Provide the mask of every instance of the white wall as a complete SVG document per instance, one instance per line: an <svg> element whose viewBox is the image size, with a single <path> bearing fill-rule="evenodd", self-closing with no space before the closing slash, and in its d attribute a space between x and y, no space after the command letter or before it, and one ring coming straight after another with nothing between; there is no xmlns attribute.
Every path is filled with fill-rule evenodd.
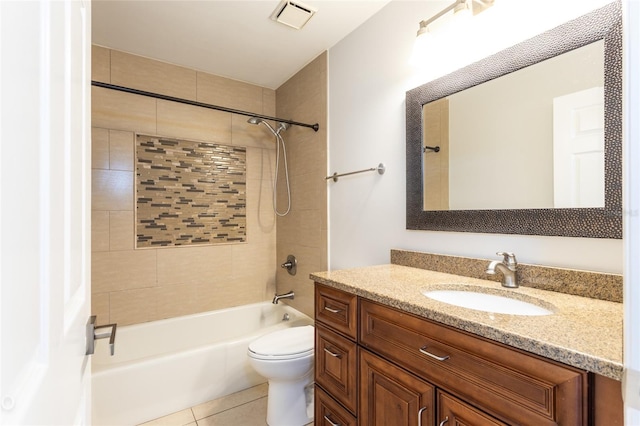
<svg viewBox="0 0 640 426"><path fill-rule="evenodd" d="M625 425L640 425L640 266L637 261L640 253L640 184L640 88L638 76L640 72L640 4L637 0L627 0L623 3L625 20L623 24L625 29L624 47L625 55L623 59L624 67L624 75L629 77L624 80L624 113L626 117L624 131L625 144L623 154L625 171L623 175L626 179L625 183L624 200L627 214L625 218L625 267L624 271L625 289L624 297L625 307L624 359L626 372L625 415Z"/></svg>
<svg viewBox="0 0 640 426"><path fill-rule="evenodd" d="M474 18L456 32L457 38L451 33L438 45L439 49L430 58L430 67L422 70L411 68L409 61L419 21L430 17L447 5L449 1L404 1L394 0L329 51L329 158L328 175L372 167L383 161L388 171L381 176L374 172L342 178L337 182L329 181L329 208L330 268L337 269L389 262L389 249L396 248L493 259L496 251L514 251L521 262L608 272L622 273L622 240L414 231L405 230L405 91L512 45L608 3L604 0L585 0L541 1L537 10L528 2L505 0L497 1L495 6ZM445 34L447 22L443 22L441 34ZM495 189L500 188L500 182L496 182Z"/></svg>

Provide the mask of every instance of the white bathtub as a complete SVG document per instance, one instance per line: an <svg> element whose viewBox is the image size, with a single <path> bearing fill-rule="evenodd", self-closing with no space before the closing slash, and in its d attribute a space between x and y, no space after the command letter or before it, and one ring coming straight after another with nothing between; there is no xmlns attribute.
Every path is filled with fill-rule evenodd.
<svg viewBox="0 0 640 426"><path fill-rule="evenodd" d="M92 361L92 391L93 425L135 425L223 396L266 382L266 380L253 371L248 362L246 353L249 343L259 336L282 328L312 324L312 319L287 305L265 302L135 325L118 327L116 335L115 355L110 357L106 339L99 340ZM289 314L290 321L281 321L285 313Z"/></svg>

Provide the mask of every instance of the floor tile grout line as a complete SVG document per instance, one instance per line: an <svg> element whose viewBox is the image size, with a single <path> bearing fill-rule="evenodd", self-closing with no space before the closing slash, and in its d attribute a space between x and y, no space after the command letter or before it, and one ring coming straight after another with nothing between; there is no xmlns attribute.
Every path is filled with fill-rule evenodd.
<svg viewBox="0 0 640 426"><path fill-rule="evenodd" d="M218 412L201 418L200 419L196 419L196 422L203 420L210 417L214 417L215 416L226 412L232 410L236 409L248 404L264 398L267 398L266 394L265 396L260 397L250 401L247 401L243 403L238 405Z"/></svg>
<svg viewBox="0 0 640 426"><path fill-rule="evenodd" d="M252 398L254 399L244 401L243 403L236 405L233 406L209 415L202 417L199 420L194 410L195 407L191 407L191 409L193 416L195 420L196 421L227 411L258 400L267 397L267 395L262 395L264 396L259 396ZM239 393L243 392L245 391L241 391ZM216 400L211 400L214 401Z"/></svg>
<svg viewBox="0 0 640 426"><path fill-rule="evenodd" d="M197 420L195 412L193 409L195 407L191 407L188 409L190 409L193 419L193 421L183 426L186 426L195 422L197 426Z"/></svg>

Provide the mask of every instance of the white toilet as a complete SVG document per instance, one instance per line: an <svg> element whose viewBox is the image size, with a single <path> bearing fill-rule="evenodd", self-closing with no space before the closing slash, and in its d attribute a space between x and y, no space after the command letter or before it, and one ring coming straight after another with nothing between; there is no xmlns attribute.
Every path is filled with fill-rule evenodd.
<svg viewBox="0 0 640 426"><path fill-rule="evenodd" d="M308 388L313 382L314 338L314 326L307 326L287 328L264 335L250 343L248 350L249 362L256 371L269 381L267 413L267 422L269 426L303 426L313 421L313 411L312 402L307 399L311 397Z"/></svg>

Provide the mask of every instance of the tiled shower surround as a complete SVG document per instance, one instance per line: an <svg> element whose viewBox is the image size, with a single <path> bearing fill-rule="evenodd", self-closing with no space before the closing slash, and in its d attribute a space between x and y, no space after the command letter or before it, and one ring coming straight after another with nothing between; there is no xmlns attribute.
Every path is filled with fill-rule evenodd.
<svg viewBox="0 0 640 426"><path fill-rule="evenodd" d="M276 219L272 208L275 149L274 137L265 127L249 124L245 116L100 88L92 86L92 312L101 324L113 322L125 325L270 300L276 290L276 273L288 253L295 254L298 260L297 276L283 275L278 278L279 291L296 290L296 299L290 304L309 315L313 315L313 286L308 277L310 272L327 269L326 248L326 108L326 53L322 54L276 90L262 87L94 45L92 49L92 80L270 116L280 116L294 120L320 124L319 132L294 126L283 133L287 146L293 210L284 218ZM237 242L137 248L135 163L136 135L156 135L168 140L194 141L246 150L246 201L245 214L246 232L244 242ZM283 207L287 188L280 187L278 204Z"/></svg>
<svg viewBox="0 0 640 426"><path fill-rule="evenodd" d="M246 238L246 148L220 145L210 143L141 135L136 135L136 247L174 246L239 242L244 242Z"/></svg>

